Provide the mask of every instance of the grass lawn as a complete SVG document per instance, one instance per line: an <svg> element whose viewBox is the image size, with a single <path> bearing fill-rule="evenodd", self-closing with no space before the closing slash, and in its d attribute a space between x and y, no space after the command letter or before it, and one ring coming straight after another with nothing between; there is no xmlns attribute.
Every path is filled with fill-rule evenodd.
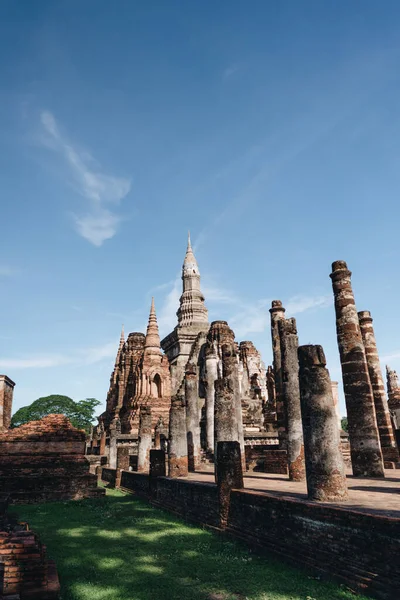
<svg viewBox="0 0 400 600"><path fill-rule="evenodd" d="M13 507L12 512L17 514L20 520L28 521L32 529L40 534L41 540L47 545L48 555L56 560L61 583L63 600L337 600L354 599L354 595L343 587L312 578L301 570L289 567L272 558L260 557L250 553L242 544L225 540L221 537L195 526L190 526L162 511L154 508L133 496L109 489L105 498L98 499Z"/></svg>

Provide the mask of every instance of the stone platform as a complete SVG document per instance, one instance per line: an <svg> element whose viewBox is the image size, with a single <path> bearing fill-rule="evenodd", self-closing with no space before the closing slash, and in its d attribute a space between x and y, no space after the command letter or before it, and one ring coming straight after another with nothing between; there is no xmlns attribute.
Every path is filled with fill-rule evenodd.
<svg viewBox="0 0 400 600"><path fill-rule="evenodd" d="M344 502L336 503L327 502L323 503L314 503L320 505L333 506L375 515L380 515L400 519L400 470L385 470L385 478L374 479L354 477L349 470L347 474L347 480L349 492L349 500ZM290 498L302 501L310 502L307 498L306 482L295 482L289 481L287 476L278 474L252 473L244 476L244 484L245 490L270 494L282 498ZM213 471L205 469L199 472L190 473L186 480L208 483L215 483Z"/></svg>

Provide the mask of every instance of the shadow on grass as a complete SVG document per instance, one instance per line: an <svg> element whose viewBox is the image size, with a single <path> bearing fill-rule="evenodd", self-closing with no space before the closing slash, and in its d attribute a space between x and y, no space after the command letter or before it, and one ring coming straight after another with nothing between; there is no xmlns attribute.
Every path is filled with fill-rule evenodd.
<svg viewBox="0 0 400 600"><path fill-rule="evenodd" d="M274 559L254 555L238 542L232 542L201 528L188 525L161 510L152 507L135 497L108 489L106 498L13 507L12 511L21 520L26 520L47 546L49 557L56 559L62 590L62 600L290 600L346 600L354 597L351 592L335 584L316 580L301 570L290 567Z"/></svg>

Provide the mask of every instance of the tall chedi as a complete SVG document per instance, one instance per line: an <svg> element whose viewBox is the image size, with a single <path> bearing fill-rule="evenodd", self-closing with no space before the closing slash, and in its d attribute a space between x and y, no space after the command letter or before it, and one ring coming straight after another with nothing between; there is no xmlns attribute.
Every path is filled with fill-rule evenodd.
<svg viewBox="0 0 400 600"><path fill-rule="evenodd" d="M193 252L189 233L186 253L182 269L183 292L180 298L180 306L177 312L178 322L178 326L183 327L193 326L198 324L203 325L204 323L208 326L208 312L204 303L204 297L200 288L200 274L197 262Z"/></svg>
<svg viewBox="0 0 400 600"><path fill-rule="evenodd" d="M182 282L183 286L179 309L177 310L178 323L174 330L161 341L161 345L169 360L171 369L172 393L176 393L184 378L186 364L190 356L199 352L209 328L208 313L200 286L200 274L197 262L194 255L189 233L186 253L182 268Z"/></svg>

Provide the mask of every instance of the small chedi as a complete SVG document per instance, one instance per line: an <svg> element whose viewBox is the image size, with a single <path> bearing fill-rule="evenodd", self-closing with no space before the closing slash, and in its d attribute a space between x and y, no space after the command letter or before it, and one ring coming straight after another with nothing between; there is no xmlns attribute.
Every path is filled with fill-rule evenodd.
<svg viewBox="0 0 400 600"><path fill-rule="evenodd" d="M74 428L64 415L49 415L38 421L33 421L14 429L9 429L0 433L0 493L8 495L13 503L31 503L85 498L103 495L105 491L97 487L97 481L95 475L89 473L89 464L84 454L86 435L84 431Z"/></svg>

